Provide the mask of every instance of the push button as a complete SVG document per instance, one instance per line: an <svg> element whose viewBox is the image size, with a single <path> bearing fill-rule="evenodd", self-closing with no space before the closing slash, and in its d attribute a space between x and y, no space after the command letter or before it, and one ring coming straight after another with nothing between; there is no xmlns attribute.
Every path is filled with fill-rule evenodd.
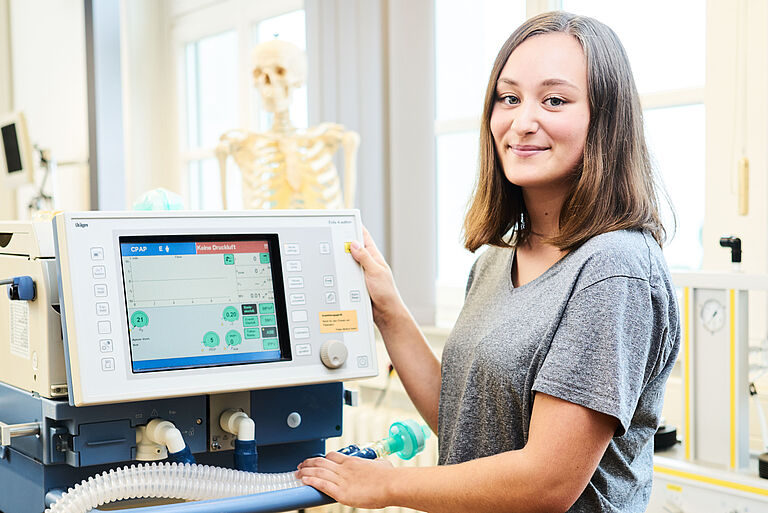
<svg viewBox="0 0 768 513"><path fill-rule="evenodd" d="M331 246L329 242L321 242L319 245L319 250L320 254L325 255L327 255L331 253Z"/></svg>
<svg viewBox="0 0 768 513"><path fill-rule="evenodd" d="M110 339L103 339L99 341L100 347L100 352L105 353L111 353L113 350L113 341Z"/></svg>
<svg viewBox="0 0 768 513"><path fill-rule="evenodd" d="M286 267L289 272L301 272L302 268L301 263L301 261L297 260L286 261Z"/></svg>
<svg viewBox="0 0 768 513"><path fill-rule="evenodd" d="M325 295L325 302L329 304L337 302L336 301L336 293L334 292L326 292Z"/></svg>
<svg viewBox="0 0 768 513"><path fill-rule="evenodd" d="M309 344L297 344L295 347L297 356L310 356L311 354L311 345Z"/></svg>
<svg viewBox="0 0 768 513"><path fill-rule="evenodd" d="M288 278L288 287L291 288L303 288L304 286L304 281L302 277L292 277Z"/></svg>
<svg viewBox="0 0 768 513"><path fill-rule="evenodd" d="M111 357L101 358L101 365L102 371L114 371L115 369L115 362L114 358Z"/></svg>
<svg viewBox="0 0 768 513"><path fill-rule="evenodd" d="M99 321L97 327L98 325L98 333L101 334L110 334L111 332L111 322L109 321Z"/></svg>
<svg viewBox="0 0 768 513"><path fill-rule="evenodd" d="M360 302L361 298L361 295L359 290L354 290L350 291L350 300L353 302Z"/></svg>
<svg viewBox="0 0 768 513"><path fill-rule="evenodd" d="M103 248L99 247L93 247L90 249L91 255L91 259L94 260L103 260L104 258L104 252Z"/></svg>
<svg viewBox="0 0 768 513"><path fill-rule="evenodd" d="M334 276L332 275L325 275L323 278L323 283L325 287L333 287L334 285Z"/></svg>
<svg viewBox="0 0 768 513"><path fill-rule="evenodd" d="M108 294L107 289L107 285L105 284L97 284L95 285L94 286L94 295L97 297L107 297Z"/></svg>
<svg viewBox="0 0 768 513"><path fill-rule="evenodd" d="M289 297L290 304L294 306L307 304L306 303L306 298L305 294L291 294Z"/></svg>
<svg viewBox="0 0 768 513"><path fill-rule="evenodd" d="M297 243L288 243L284 244L284 250L286 255L299 255L300 253L300 245Z"/></svg>
<svg viewBox="0 0 768 513"><path fill-rule="evenodd" d="M296 310L291 313L291 317L293 322L306 322L308 319L308 312L305 310Z"/></svg>
<svg viewBox="0 0 768 513"><path fill-rule="evenodd" d="M99 265L92 267L92 274L93 278L98 279L102 279L106 278L106 270L105 266Z"/></svg>
<svg viewBox="0 0 768 513"><path fill-rule="evenodd" d="M105 302L100 302L96 303L96 312L98 316L104 316L109 315L110 310L109 309L109 304Z"/></svg>
<svg viewBox="0 0 768 513"><path fill-rule="evenodd" d="M310 334L309 328L307 327L298 327L294 329L294 338L297 339L305 339L309 338Z"/></svg>

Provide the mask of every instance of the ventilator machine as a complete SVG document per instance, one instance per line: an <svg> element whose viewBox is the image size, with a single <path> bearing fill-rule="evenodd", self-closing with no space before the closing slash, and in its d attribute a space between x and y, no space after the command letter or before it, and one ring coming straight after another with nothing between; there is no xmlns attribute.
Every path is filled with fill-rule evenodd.
<svg viewBox="0 0 768 513"><path fill-rule="evenodd" d="M304 458L325 454L325 439L342 434L342 405L356 399L342 382L375 376L378 370L370 301L361 269L349 253L350 242L363 239L359 214L356 210L280 211L241 212L73 212L56 214L50 221L0 222L0 510L6 513L108 509L115 500L161 497L163 506L135 499L127 504L141 512L228 511L232 512L285 511L332 502L330 498L298 482L293 472ZM367 458L395 452L408 459L422 448L429 431L411 421L394 424L385 439L367 447L350 446L343 451Z"/></svg>

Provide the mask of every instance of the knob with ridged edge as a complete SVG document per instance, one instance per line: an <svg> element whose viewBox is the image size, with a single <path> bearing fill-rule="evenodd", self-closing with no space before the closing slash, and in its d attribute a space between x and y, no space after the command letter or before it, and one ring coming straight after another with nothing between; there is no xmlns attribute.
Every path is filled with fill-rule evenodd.
<svg viewBox="0 0 768 513"><path fill-rule="evenodd" d="M344 343L338 340L328 340L321 345L320 356L322 362L327 368L336 369L342 366L345 362L348 355L348 351Z"/></svg>

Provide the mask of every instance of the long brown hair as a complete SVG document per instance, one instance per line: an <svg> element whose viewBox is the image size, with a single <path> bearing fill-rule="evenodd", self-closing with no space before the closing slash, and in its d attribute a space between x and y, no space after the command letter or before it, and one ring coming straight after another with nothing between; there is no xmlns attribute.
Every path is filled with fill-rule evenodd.
<svg viewBox="0 0 768 513"><path fill-rule="evenodd" d="M497 81L510 54L528 38L541 34L560 32L572 35L580 42L586 57L590 119L582 162L575 173L571 189L560 212L558 234L546 241L562 250L571 251L595 235L621 229L640 229L649 231L661 246L667 235L660 219L656 186L653 169L645 141L641 105L626 52L615 33L607 26L591 18L558 11L538 15L523 23L505 42L496 58L487 87L480 132L479 173L473 196L464 221L465 247L473 252L485 243L505 247L510 246L508 235L512 232L514 244L524 244L531 235L531 225L521 188L507 180L495 149L494 141L490 128L490 120L496 98Z"/></svg>

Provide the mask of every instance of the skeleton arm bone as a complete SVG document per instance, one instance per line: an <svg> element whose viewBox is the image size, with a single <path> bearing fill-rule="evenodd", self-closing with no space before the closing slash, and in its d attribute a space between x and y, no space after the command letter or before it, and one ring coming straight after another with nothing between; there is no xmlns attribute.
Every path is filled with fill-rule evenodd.
<svg viewBox="0 0 768 513"><path fill-rule="evenodd" d="M218 161L221 186L222 207L224 211L227 209L227 181L226 162L227 158L230 153L229 143L224 141L226 134L221 137L220 141L215 150L215 155Z"/></svg>
<svg viewBox="0 0 768 513"><path fill-rule="evenodd" d="M360 137L356 132L348 131L343 134L342 143L344 151L345 179L344 177L345 208L353 208L354 204L356 188L356 166L357 152L360 141Z"/></svg>
<svg viewBox="0 0 768 513"><path fill-rule="evenodd" d="M228 156L233 156L237 160L236 154L244 150L249 152L249 147L253 145L263 134L254 133L243 130L236 129L226 131L220 138L214 153L218 161L221 186L222 207L225 211L228 207L227 188L227 168L226 164Z"/></svg>

